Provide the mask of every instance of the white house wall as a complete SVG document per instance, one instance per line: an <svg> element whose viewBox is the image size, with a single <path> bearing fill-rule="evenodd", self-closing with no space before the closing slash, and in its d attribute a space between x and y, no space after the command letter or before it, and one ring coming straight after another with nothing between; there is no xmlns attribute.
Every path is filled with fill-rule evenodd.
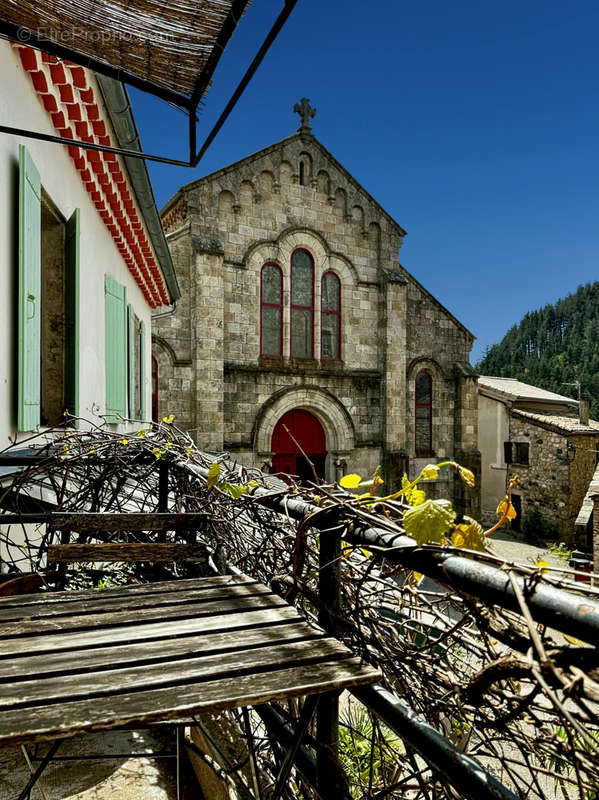
<svg viewBox="0 0 599 800"><path fill-rule="evenodd" d="M151 329L150 309L93 203L64 146L0 133L0 437L0 450L8 444L8 438L16 432L17 353L17 282L18 160L19 144L25 144L40 174L42 186L66 220L79 207L81 224L80 255L80 414L91 419L95 413L103 413L105 409L105 392L104 275L108 275L126 287L128 302L132 304L135 313L144 323L146 340L145 409L151 409ZM13 126L51 134L56 133L39 97L34 90L30 78L21 65L18 55L8 43L0 40L0 119Z"/></svg>
<svg viewBox="0 0 599 800"><path fill-rule="evenodd" d="M508 409L504 403L479 394L478 403L479 426L478 424L479 448L481 455L481 498L482 516L485 521L496 522L496 509L506 490L506 473L507 467L504 460L504 442L509 440L509 420Z"/></svg>

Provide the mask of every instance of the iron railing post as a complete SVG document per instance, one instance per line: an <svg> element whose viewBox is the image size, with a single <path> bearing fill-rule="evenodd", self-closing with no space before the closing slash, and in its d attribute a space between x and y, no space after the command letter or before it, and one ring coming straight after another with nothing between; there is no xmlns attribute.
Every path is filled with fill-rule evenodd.
<svg viewBox="0 0 599 800"><path fill-rule="evenodd" d="M337 760L339 728L339 693L331 692L323 696L318 708L316 729L318 746L317 755L317 789L323 800L333 800L341 796L344 788L341 770ZM335 617L340 613L340 604L339 561L341 553L341 527L335 527L320 532L319 563L319 579L318 592L320 608L318 617L320 625L331 634L335 634Z"/></svg>

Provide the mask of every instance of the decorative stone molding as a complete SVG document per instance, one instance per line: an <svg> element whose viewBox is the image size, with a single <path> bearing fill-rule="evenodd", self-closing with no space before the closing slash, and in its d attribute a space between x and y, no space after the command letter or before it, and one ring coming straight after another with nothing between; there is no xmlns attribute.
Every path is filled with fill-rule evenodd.
<svg viewBox="0 0 599 800"><path fill-rule="evenodd" d="M328 451L336 454L353 452L355 445L355 433L353 424L349 414L343 405L329 392L314 387L302 386L283 390L269 398L259 411L256 419L254 433L254 449L260 453L270 452L273 432L277 422L286 412L296 409L303 409L313 414L322 425L325 431Z"/></svg>

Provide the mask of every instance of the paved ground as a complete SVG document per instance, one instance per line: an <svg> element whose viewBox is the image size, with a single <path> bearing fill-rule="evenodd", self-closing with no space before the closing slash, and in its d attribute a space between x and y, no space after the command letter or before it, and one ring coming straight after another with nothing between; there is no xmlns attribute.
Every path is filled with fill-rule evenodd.
<svg viewBox="0 0 599 800"><path fill-rule="evenodd" d="M176 800L174 759L152 759L148 757L137 759L116 756L114 759L98 761L81 760L60 762L55 762L46 769L40 782L32 793L30 800L111 800ZM93 752L121 754L134 752L143 753L162 750L166 747L163 739L147 731L125 731L93 735L64 743L56 755L81 755ZM0 800L14 800L23 788L30 774L27 764L20 748L0 749Z"/></svg>

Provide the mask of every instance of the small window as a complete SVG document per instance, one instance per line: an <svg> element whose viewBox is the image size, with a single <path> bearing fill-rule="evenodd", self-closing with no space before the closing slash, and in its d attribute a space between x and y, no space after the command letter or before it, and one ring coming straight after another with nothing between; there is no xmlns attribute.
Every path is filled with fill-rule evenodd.
<svg viewBox="0 0 599 800"><path fill-rule="evenodd" d="M508 442L510 441L504 443L504 459L506 464L510 464L529 465L529 442Z"/></svg>
<svg viewBox="0 0 599 800"><path fill-rule="evenodd" d="M314 355L313 342L314 312L314 266L312 258L306 250L298 249L292 254L291 261L291 357L296 358L312 359Z"/></svg>
<svg viewBox="0 0 599 800"><path fill-rule="evenodd" d="M278 265L270 263L263 266L261 277L261 332L260 349L261 355L272 356L282 356L282 327L283 311L282 272Z"/></svg>
<svg viewBox="0 0 599 800"><path fill-rule="evenodd" d="M326 360L341 360L341 311L340 280L334 272L329 271L323 275L321 283L321 359Z"/></svg>
<svg viewBox="0 0 599 800"><path fill-rule="evenodd" d="M432 446L432 377L428 371L422 371L416 376L415 385L415 450L416 456L424 457L433 455Z"/></svg>

